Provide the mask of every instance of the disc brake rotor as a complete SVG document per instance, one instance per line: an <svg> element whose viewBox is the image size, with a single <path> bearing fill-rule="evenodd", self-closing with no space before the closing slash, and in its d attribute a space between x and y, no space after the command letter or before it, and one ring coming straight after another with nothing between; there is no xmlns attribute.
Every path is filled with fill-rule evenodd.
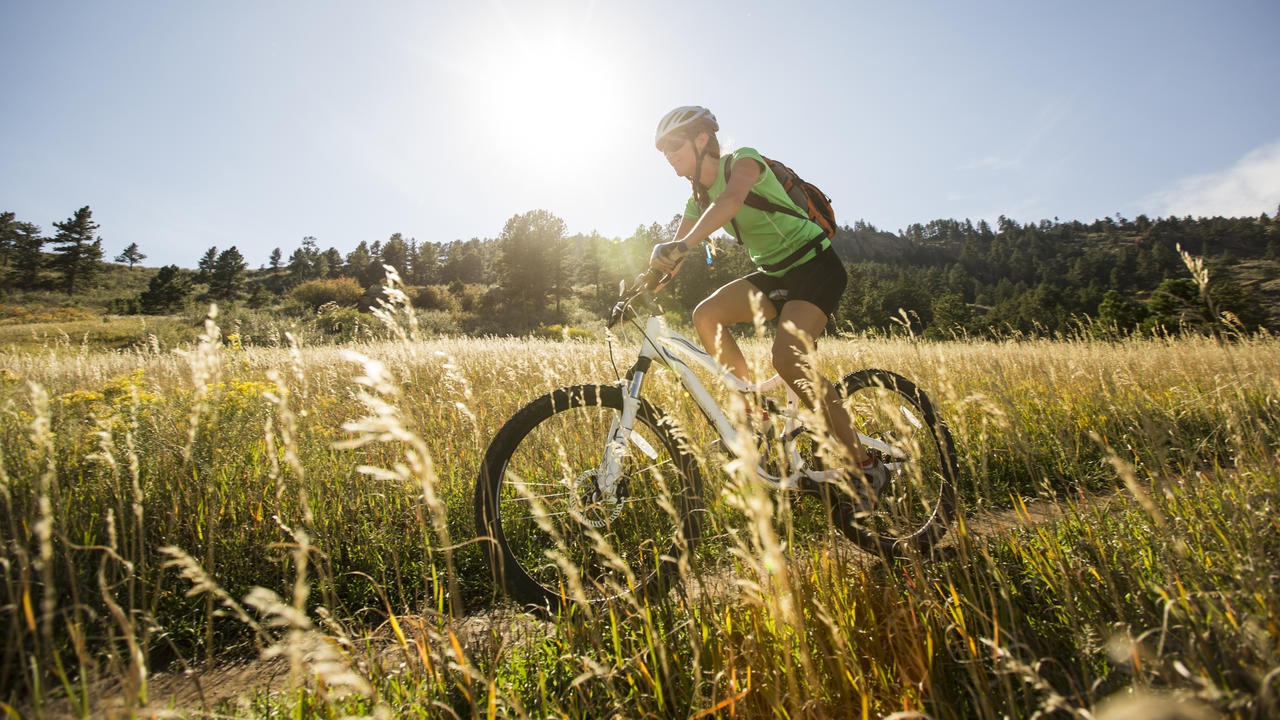
<svg viewBox="0 0 1280 720"><path fill-rule="evenodd" d="M613 494L607 497L602 494L597 481L598 469L583 471L573 482L570 491L572 513L579 521L596 528L601 528L614 521L620 516L623 505L619 497L624 486L625 478L620 478Z"/></svg>

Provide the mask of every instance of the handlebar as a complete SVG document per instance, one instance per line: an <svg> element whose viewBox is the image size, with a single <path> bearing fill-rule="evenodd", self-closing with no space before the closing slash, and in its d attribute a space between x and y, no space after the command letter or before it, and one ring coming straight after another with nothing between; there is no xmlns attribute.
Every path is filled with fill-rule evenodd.
<svg viewBox="0 0 1280 720"><path fill-rule="evenodd" d="M614 327L625 315L633 301L642 295L655 292L664 286L673 276L651 268L638 275L629 287L624 282L620 290L618 302L613 306L607 326L609 328Z"/></svg>

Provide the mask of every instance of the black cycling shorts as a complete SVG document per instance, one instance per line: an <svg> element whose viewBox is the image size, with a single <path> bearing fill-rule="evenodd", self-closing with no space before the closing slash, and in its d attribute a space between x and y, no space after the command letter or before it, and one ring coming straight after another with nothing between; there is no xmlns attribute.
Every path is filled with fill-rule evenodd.
<svg viewBox="0 0 1280 720"><path fill-rule="evenodd" d="M843 264L833 249L829 246L807 262L790 270L778 277L771 276L759 271L746 275L745 279L762 292L771 302L779 315L787 301L800 300L810 302L822 310L829 318L834 315L848 280Z"/></svg>

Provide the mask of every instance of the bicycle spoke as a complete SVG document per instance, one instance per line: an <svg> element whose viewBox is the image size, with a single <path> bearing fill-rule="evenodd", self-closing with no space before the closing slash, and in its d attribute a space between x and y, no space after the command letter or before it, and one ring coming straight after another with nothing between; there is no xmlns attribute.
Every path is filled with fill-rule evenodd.
<svg viewBox="0 0 1280 720"><path fill-rule="evenodd" d="M654 571L679 553L672 548L682 522L672 511L688 501L682 489L690 482L680 467L692 468L692 462L677 463L673 451L675 443L653 419L638 417L623 459L622 473L611 483L613 498L600 496L602 460L622 396L616 387L591 390L584 404L561 400L546 404L550 414L523 427L506 448L500 485L493 503L501 529L502 551L527 579L512 590L516 595L526 591L533 597L557 597L574 583L574 575L565 575L563 561L579 568L581 588L589 597L621 591L629 583L647 583L657 578ZM560 555L562 562L546 562L548 551ZM606 395L608 405L596 404Z"/></svg>
<svg viewBox="0 0 1280 720"><path fill-rule="evenodd" d="M906 379L883 371L864 371L845 378L845 403L865 441L863 445L889 468L889 484L881 489L874 500L844 512L849 520L846 533L859 544L874 551L891 552L902 542L921 549L933 543L946 527L938 521L948 513L954 497L954 453L949 434L937 421L927 398Z"/></svg>

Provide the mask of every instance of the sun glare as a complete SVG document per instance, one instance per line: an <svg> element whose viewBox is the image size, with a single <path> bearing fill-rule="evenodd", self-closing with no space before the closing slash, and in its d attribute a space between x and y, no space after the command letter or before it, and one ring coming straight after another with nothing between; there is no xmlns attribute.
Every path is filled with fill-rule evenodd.
<svg viewBox="0 0 1280 720"><path fill-rule="evenodd" d="M480 69L473 89L484 117L482 125L488 129L487 138L505 153L519 158L536 159L543 171L569 172L588 162L592 155L607 151L610 143L617 142L615 119L621 111L620 77L619 62L589 44L566 39L524 38L524 42L514 43L489 54L479 63Z"/></svg>

